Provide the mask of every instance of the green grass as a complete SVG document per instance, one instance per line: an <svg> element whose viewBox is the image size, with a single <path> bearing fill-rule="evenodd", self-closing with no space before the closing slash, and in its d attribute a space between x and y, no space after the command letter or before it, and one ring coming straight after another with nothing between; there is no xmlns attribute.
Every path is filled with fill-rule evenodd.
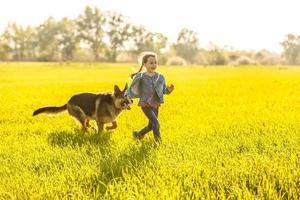
<svg viewBox="0 0 300 200"><path fill-rule="evenodd" d="M159 118L161 125L162 145L154 144L152 132L148 134L143 141L133 141L132 131L143 127L148 121L135 101L131 111L126 111L119 117L117 130L96 134L92 128L87 132L81 131L79 125L66 113L53 117L41 116L32 117L33 110L46 105L64 105L73 94L86 91L91 92L112 91L114 83L124 87L125 83L131 81L128 77L132 70L132 65L116 64L80 64L38 63L0 63L0 199L300 199L300 68L283 66L277 67L260 66L242 67L159 67L158 71L165 75L167 82L175 84L175 91L170 95L165 97L165 103L160 108Z"/></svg>

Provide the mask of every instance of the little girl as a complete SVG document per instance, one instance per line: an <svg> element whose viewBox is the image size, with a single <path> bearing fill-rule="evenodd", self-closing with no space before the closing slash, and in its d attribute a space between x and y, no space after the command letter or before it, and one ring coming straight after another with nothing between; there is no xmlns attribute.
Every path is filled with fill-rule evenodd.
<svg viewBox="0 0 300 200"><path fill-rule="evenodd" d="M158 119L158 115L159 107L164 101L163 94L170 94L174 89L174 85L166 86L165 79L163 75L156 72L157 64L157 57L155 53L149 52L143 53L142 59L141 66L138 72L131 74L131 78L134 78L129 88L128 88L124 94L132 98L139 98L138 107L139 105L146 116L149 120L149 124L139 131L134 131L132 136L136 139L142 139L149 131L153 130L155 141L161 141L160 132L160 125ZM143 67L146 67L146 72L141 72Z"/></svg>

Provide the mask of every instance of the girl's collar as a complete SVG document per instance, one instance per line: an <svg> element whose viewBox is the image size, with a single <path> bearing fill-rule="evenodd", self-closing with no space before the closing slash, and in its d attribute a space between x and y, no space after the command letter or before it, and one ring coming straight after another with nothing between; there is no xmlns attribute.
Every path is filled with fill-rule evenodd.
<svg viewBox="0 0 300 200"><path fill-rule="evenodd" d="M144 72L144 76L145 75L149 77L154 77L158 75L157 71L156 73L155 71L154 75L150 76L152 75L150 75L146 72Z"/></svg>

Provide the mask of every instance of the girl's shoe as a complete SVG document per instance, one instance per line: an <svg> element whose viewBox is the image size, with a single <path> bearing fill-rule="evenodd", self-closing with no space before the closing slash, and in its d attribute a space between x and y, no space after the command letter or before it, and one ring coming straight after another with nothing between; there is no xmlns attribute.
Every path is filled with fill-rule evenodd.
<svg viewBox="0 0 300 200"><path fill-rule="evenodd" d="M144 139L142 138L144 137L140 135L138 131L133 131L133 138L136 140Z"/></svg>

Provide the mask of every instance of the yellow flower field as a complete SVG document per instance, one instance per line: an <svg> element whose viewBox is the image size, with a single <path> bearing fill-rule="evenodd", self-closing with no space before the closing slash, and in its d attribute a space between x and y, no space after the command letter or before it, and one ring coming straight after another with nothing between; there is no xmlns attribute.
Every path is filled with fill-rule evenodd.
<svg viewBox="0 0 300 200"><path fill-rule="evenodd" d="M37 108L48 105L60 106L66 103L73 94L83 92L103 92L112 91L115 83L123 88L126 82L130 83L129 75L139 66L127 64L57 63L0 63L0 199L180 199L300 199L300 67L270 66L211 67L195 66L183 67L159 66L157 70L164 75L168 84L173 83L176 87L172 94L165 96L165 103L160 108L159 118L161 126L162 144L156 145L151 132L141 141L132 140L132 131L140 129L148 123L146 118L138 106L135 98L131 111L124 111L118 120L117 130L96 134L94 129L83 132L78 123L66 113L51 117L40 115L33 117L32 112Z"/></svg>

